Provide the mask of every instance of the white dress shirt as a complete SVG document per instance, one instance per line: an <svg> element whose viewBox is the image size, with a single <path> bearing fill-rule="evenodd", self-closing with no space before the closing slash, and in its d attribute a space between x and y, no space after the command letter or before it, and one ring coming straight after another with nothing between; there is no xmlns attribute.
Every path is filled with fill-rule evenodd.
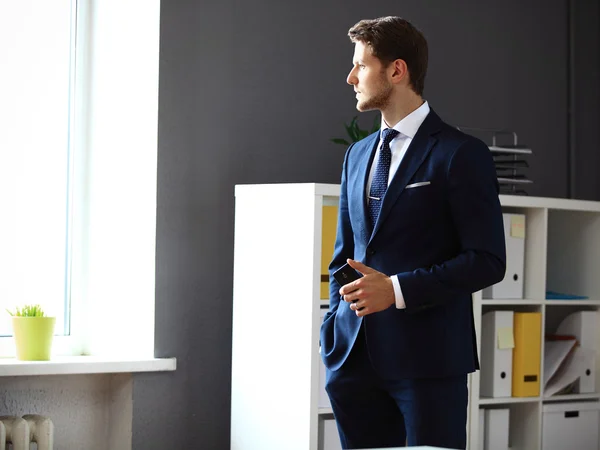
<svg viewBox="0 0 600 450"><path fill-rule="evenodd" d="M388 186L393 178L409 146L421 125L431 110L426 100L421 106L398 122L398 123L392 127L400 133L390 142L391 158L390 169L388 179ZM366 197L368 202L371 184L379 158L380 148L382 144L382 131L390 127L382 119L382 124L380 132L380 139L369 174L366 190ZM397 276L391 276L394 289L396 305L397 309L404 309L406 307L401 288Z"/></svg>

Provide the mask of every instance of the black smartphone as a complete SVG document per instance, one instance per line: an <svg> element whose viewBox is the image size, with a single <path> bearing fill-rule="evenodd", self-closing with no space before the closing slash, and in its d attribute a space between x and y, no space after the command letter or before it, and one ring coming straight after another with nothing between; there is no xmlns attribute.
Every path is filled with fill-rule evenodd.
<svg viewBox="0 0 600 450"><path fill-rule="evenodd" d="M361 278L361 275L354 269L346 263L336 271L333 274L334 279L342 286L349 283Z"/></svg>

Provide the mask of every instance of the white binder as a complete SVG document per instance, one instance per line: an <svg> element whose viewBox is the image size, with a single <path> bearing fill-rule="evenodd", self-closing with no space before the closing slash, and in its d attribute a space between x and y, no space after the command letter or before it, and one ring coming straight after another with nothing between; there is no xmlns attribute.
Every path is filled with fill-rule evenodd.
<svg viewBox="0 0 600 450"><path fill-rule="evenodd" d="M586 360L590 364L585 366L582 371L576 387L576 392L581 393L591 393L595 392L595 374L596 332L597 312L593 311L580 311L571 314L564 318L557 330L556 334L563 335L570 335L575 336L581 348L587 350L586 355L590 356Z"/></svg>
<svg viewBox="0 0 600 450"><path fill-rule="evenodd" d="M484 447L484 450L509 450L509 409L485 409L485 416Z"/></svg>
<svg viewBox="0 0 600 450"><path fill-rule="evenodd" d="M491 311L482 315L480 389L481 396L488 397L512 397L512 367L514 342L513 325L514 311Z"/></svg>
<svg viewBox="0 0 600 450"><path fill-rule="evenodd" d="M327 393L325 389L325 385L326 377L325 367L320 354L319 357L319 402L318 404L320 408L327 408L331 407L330 400ZM328 307L320 309L320 323L322 323L324 317L328 310Z"/></svg>
<svg viewBox="0 0 600 450"><path fill-rule="evenodd" d="M506 271L504 279L498 283L484 289L481 296L486 299L523 299L524 273L525 235L525 215L521 214L510 214L504 213L503 218L506 249Z"/></svg>

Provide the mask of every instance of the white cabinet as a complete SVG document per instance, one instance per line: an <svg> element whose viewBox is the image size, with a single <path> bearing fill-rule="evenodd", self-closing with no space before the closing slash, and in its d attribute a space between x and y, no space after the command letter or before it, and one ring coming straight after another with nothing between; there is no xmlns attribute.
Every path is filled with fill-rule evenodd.
<svg viewBox="0 0 600 450"><path fill-rule="evenodd" d="M321 361L318 352L321 306L329 303L321 298L321 259L323 207L338 205L339 185L299 184L236 185L232 373L231 448L235 450L320 450L325 443L324 429L332 430L332 409L318 406L322 400ZM522 299L506 298L483 299L480 291L473 295L476 328L481 352L481 315L490 311L539 312L542 318L542 333L553 334L564 318L576 311L597 311L600 307L600 202L515 196L500 196L504 214L524 215L525 230ZM469 394L468 442L470 450L479 450L480 409L509 409L509 442L511 450L542 450L543 407L565 401L599 404L600 394L596 392L558 396L487 398L480 395L480 372L469 375ZM546 291L587 296L580 300L546 300ZM543 380L543 347L539 379ZM593 350L597 355L599 347L597 340Z"/></svg>

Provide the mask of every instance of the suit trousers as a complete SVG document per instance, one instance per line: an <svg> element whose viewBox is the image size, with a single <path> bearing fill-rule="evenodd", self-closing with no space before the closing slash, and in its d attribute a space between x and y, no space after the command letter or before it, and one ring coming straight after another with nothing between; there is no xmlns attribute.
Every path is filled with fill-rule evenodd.
<svg viewBox="0 0 600 450"><path fill-rule="evenodd" d="M375 371L370 361L362 323L355 343L347 359L339 370L335 371L326 370L326 390L330 399L343 449L355 449L397 447L403 447L407 442L409 446L433 446L455 449L464 449L466 445L466 429L468 398L466 374L441 378L404 379L390 380L381 378Z"/></svg>

